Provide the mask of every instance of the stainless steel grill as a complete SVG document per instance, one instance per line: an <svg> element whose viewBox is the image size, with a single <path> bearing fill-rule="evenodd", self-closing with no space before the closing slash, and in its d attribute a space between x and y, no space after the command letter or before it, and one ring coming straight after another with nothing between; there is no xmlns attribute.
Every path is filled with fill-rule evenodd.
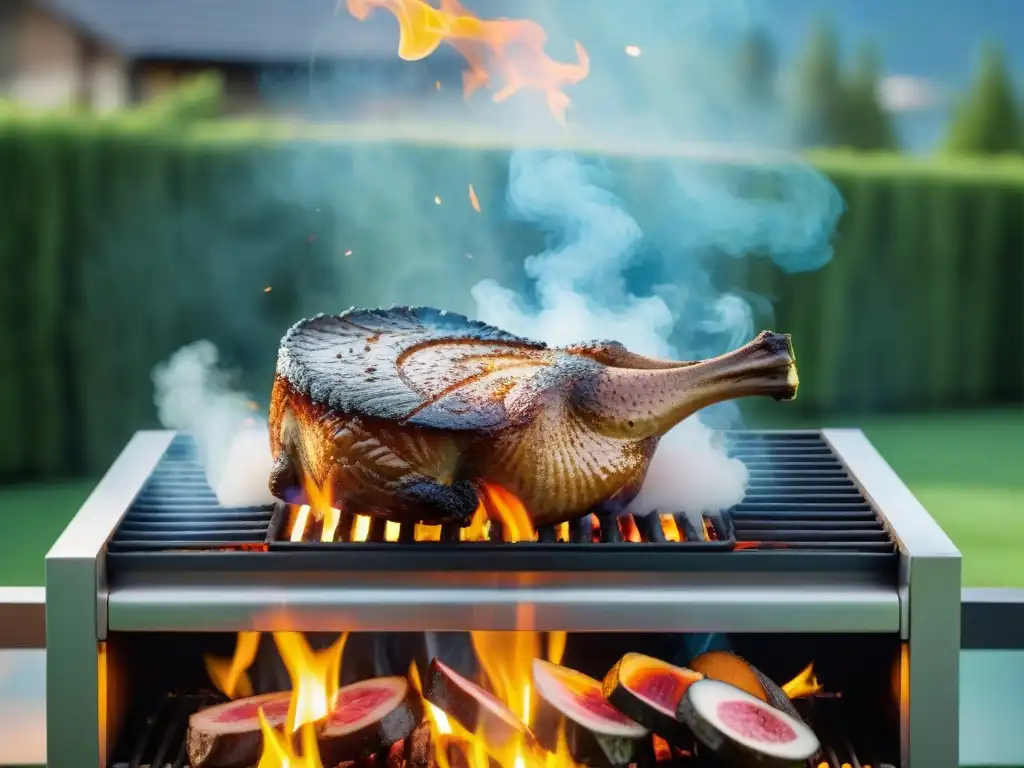
<svg viewBox="0 0 1024 768"><path fill-rule="evenodd" d="M514 630L530 615L532 629L601 632L837 633L883 635L903 644L901 765L934 768L957 765L960 556L949 540L858 430L820 431L734 434L734 449L751 469L752 485L744 503L719 515L725 546L648 541L554 542L544 533L537 542L331 542L294 547L273 535L280 508L219 509L184 441L169 432L138 432L47 557L48 717L49 765L110 764L126 711L119 647L144 633L199 633L286 629L309 632Z"/></svg>

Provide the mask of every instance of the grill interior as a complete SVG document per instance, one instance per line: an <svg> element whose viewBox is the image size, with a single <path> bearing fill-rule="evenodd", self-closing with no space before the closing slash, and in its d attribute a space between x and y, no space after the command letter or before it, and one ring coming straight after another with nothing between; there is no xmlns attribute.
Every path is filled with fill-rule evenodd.
<svg viewBox="0 0 1024 768"><path fill-rule="evenodd" d="M537 541L506 544L497 539L483 542L458 541L459 528L444 526L436 541L414 541L412 526L402 526L395 541L385 540L383 522L371 524L367 541L321 541L288 542L281 532L288 515L284 504L242 508L221 508L206 481L190 438L177 436L115 532L107 551L111 568L194 567L216 555L218 567L230 567L252 557L285 559L292 566L324 564L323 556L330 556L331 567L409 570L436 567L437 555L444 551L447 567L469 569L584 569L610 567L633 570L728 569L779 567L802 569L881 569L895 567L895 546L887 528L820 433L813 431L785 432L733 432L728 435L731 454L744 462L751 476L745 500L733 508L702 516L675 515L683 541L666 541L658 516L597 520L592 515L572 526L568 542L558 541L553 528L540 528ZM351 518L340 526L342 532L351 528Z"/></svg>

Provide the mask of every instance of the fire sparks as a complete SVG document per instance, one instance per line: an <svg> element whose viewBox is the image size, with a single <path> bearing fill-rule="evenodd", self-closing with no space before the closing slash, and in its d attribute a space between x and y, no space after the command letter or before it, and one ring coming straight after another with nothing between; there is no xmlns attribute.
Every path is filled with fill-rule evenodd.
<svg viewBox="0 0 1024 768"><path fill-rule="evenodd" d="M468 191L470 203L472 207L477 213L481 213L481 207L476 193L474 187L471 182L468 186Z"/></svg>
<svg viewBox="0 0 1024 768"><path fill-rule="evenodd" d="M624 50L627 56L637 58L641 56L642 52L640 47L635 45L627 45Z"/></svg>
<svg viewBox="0 0 1024 768"><path fill-rule="evenodd" d="M535 90L544 94L550 112L561 121L571 101L562 88L581 82L589 73L589 57L580 42L575 44L577 59L575 63L556 62L544 52L548 33L534 21L502 18L485 20L472 15L455 0L440 0L438 8L423 0L347 0L348 11L357 19L364 21L375 8L381 8L395 15L399 25L398 56L407 61L420 60L432 54L443 43L450 45L466 60L469 68L463 75L464 94L467 98L478 89L491 85L496 78L504 83L492 96L493 101L500 102L523 90Z"/></svg>
<svg viewBox="0 0 1024 768"><path fill-rule="evenodd" d="M812 662L798 675L781 688L790 700L811 696L817 693L823 689L823 685L819 683L814 672L814 664Z"/></svg>

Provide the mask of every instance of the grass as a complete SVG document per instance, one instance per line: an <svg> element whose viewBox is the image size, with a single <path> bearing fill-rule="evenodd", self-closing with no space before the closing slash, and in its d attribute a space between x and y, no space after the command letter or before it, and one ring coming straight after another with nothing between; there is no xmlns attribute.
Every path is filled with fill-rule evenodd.
<svg viewBox="0 0 1024 768"><path fill-rule="evenodd" d="M1024 588L1024 410L1010 411L829 421L828 426L860 426L959 547L964 555L963 579L966 586L1008 586ZM0 524L5 535L0 541L0 585L42 585L44 555L90 491L91 483L78 482L0 489Z"/></svg>
<svg viewBox="0 0 1024 768"><path fill-rule="evenodd" d="M4 532L0 540L0 586L29 586L42 585L44 580L44 558L48 550L92 490L93 483L84 481L0 488L0 531Z"/></svg>
<svg viewBox="0 0 1024 768"><path fill-rule="evenodd" d="M1012 411L941 414L828 421L826 427L860 427L955 543L963 555L963 581L965 586L1024 587L1024 408Z"/></svg>

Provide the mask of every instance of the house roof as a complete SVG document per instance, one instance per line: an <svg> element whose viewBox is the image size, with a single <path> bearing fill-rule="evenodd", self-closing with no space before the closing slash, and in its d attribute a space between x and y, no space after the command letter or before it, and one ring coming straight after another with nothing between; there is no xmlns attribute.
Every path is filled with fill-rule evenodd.
<svg viewBox="0 0 1024 768"><path fill-rule="evenodd" d="M338 0L35 0L38 4L61 16L87 34L131 57L230 62L301 62L312 58L361 58L397 55L398 31L396 22L388 12L377 12L363 23L351 17Z"/></svg>

